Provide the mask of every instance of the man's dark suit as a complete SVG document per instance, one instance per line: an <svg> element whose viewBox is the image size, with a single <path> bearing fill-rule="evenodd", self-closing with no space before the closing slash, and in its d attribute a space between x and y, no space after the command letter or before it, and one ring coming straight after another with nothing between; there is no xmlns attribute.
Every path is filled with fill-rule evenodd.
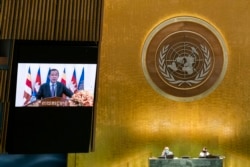
<svg viewBox="0 0 250 167"><path fill-rule="evenodd" d="M37 99L52 97L50 88L50 84L49 83L45 83L41 85L39 90L36 96ZM66 86L59 82L57 82L56 85L56 97L62 97L63 95L64 94L69 97L71 97L73 94L71 90L66 87Z"/></svg>

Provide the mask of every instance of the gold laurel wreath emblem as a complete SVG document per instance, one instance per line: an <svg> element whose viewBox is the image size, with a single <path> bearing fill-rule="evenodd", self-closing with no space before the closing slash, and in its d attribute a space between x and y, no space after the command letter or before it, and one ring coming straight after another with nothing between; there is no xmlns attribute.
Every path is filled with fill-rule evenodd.
<svg viewBox="0 0 250 167"><path fill-rule="evenodd" d="M201 45L201 49L205 58L205 62L203 66L203 68L200 73L197 74L194 80L185 80L187 81L181 80L176 80L173 75L168 72L167 67L165 63L166 51L167 53L169 45L165 46L164 45L160 53L159 60L159 68L161 73L168 82L174 85L176 85L180 86L185 83L189 85L189 86L193 86L193 84L198 84L205 79L209 72L209 70L211 66L211 59L209 51L205 46Z"/></svg>

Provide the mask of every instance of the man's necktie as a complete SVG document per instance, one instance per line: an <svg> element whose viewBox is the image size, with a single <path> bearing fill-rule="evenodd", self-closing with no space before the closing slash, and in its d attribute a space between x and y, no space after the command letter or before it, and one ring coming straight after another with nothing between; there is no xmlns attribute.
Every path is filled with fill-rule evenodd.
<svg viewBox="0 0 250 167"><path fill-rule="evenodd" d="M55 95L55 84L52 84L51 94L53 98Z"/></svg>

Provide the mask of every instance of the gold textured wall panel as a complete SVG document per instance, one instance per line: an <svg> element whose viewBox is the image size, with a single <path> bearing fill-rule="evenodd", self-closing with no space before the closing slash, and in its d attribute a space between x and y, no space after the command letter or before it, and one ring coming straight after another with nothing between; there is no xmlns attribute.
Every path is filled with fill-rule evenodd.
<svg viewBox="0 0 250 167"><path fill-rule="evenodd" d="M103 5L103 18L98 94L96 132L96 147L95 152L88 154L70 154L68 160L68 167L143 167L148 167L147 159L151 156L159 156L164 146L168 145L177 157L188 155L192 157L197 157L202 147L207 146L211 154L226 155L224 167L250 167L250 161L249 157L250 151L250 133L248 128L250 123L250 80L248 76L250 71L249 65L250 59L249 52L250 40L250 18L249 11L250 5L248 0L231 1L225 0L200 0L196 1L191 0L105 0ZM193 102L175 102L162 96L152 89L143 75L141 55L144 42L151 30L163 21L176 16L194 16L205 20L217 28L225 39L228 49L228 68L223 81L209 96Z"/></svg>
<svg viewBox="0 0 250 167"><path fill-rule="evenodd" d="M8 71L6 70L0 70L0 102L4 102L4 99L8 98L7 97L6 91L7 85L8 80L7 82Z"/></svg>
<svg viewBox="0 0 250 167"><path fill-rule="evenodd" d="M0 137L0 153L5 152L6 139L7 131L7 124L4 123L7 122L8 118L9 107L9 103L7 102L3 102L2 105L2 113L1 113L2 115L1 116L2 120L0 126L1 126Z"/></svg>
<svg viewBox="0 0 250 167"><path fill-rule="evenodd" d="M2 120L0 122L0 153L3 152L4 152L4 147L6 143L6 138L5 138L7 130L7 124L4 123L7 122L8 112L8 108L9 104L6 99L7 99L8 95L7 93L9 89L10 88L6 85L9 85L8 78L8 70L0 70L0 102L2 105L2 112L0 112Z"/></svg>
<svg viewBox="0 0 250 167"><path fill-rule="evenodd" d="M63 40L86 41L99 41L100 35L101 10L102 4L102 0L2 0L1 11L1 21L0 26L2 39L16 39L49 40Z"/></svg>

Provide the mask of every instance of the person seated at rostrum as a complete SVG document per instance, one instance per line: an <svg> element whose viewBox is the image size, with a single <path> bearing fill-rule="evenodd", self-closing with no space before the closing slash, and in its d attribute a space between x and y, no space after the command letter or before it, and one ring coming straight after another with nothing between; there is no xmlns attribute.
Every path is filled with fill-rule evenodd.
<svg viewBox="0 0 250 167"><path fill-rule="evenodd" d="M174 155L172 151L170 151L169 147L166 146L163 150L161 156L162 157L169 158L173 158Z"/></svg>
<svg viewBox="0 0 250 167"><path fill-rule="evenodd" d="M203 148L199 155L200 158L205 158L209 156L210 154L207 149L208 148L204 147Z"/></svg>

